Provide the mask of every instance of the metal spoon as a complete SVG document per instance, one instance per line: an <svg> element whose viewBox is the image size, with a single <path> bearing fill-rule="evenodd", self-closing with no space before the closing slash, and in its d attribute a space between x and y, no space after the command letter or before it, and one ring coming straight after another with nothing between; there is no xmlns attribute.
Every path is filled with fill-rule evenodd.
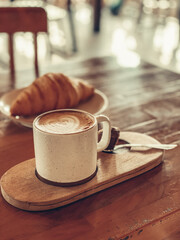
<svg viewBox="0 0 180 240"><path fill-rule="evenodd" d="M117 151L118 150L122 148L129 147L139 147L152 148L165 150L169 150L174 148L178 146L175 144L138 144L130 143L128 144L123 144L117 145L113 148L115 149L106 149L102 151L104 152L108 152L108 153Z"/></svg>

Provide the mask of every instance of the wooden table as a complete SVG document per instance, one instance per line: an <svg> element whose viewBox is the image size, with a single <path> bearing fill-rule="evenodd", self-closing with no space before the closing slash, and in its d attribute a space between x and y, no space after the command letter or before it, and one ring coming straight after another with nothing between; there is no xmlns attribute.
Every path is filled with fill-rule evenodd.
<svg viewBox="0 0 180 240"><path fill-rule="evenodd" d="M129 239L164 240L176 240L180 238L180 146L165 153L164 162L152 170L137 177L95 194L87 198L57 209L41 212L30 212L19 210L9 204L0 196L0 239L5 240L16 239L20 240L24 239L43 240L47 239L78 240L82 239L125 240ZM66 74L86 79L98 89L105 93L109 99L109 115L113 125L118 127L122 130L139 132L148 134L163 143L180 143L180 75L149 64L142 61L139 66L133 68L121 67L118 63L116 58L110 56L101 58L92 59L82 62L69 63L61 66L51 66L40 73L51 71L57 72L60 70ZM32 130L15 124L0 113L0 177L10 168L27 159L34 157ZM0 95L14 88L23 87L31 82L34 77L32 71L17 72L15 84L12 82L10 76L6 74L0 74Z"/></svg>

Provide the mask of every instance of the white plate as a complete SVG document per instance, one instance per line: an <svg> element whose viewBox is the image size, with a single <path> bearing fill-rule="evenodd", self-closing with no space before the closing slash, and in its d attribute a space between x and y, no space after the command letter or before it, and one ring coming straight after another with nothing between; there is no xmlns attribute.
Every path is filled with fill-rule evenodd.
<svg viewBox="0 0 180 240"><path fill-rule="evenodd" d="M24 117L16 116L14 117L10 115L10 107L12 102L16 97L22 90L23 89L15 89L17 90L13 90L3 95L0 99L0 110L3 114L7 116L14 121L24 126L32 128L32 124L34 119L36 116L30 117ZM100 91L99 90L95 90L95 93L92 98L91 98L87 101L78 105L79 106L75 108L78 109L83 110L91 113L92 114L97 115L103 113L107 108L108 104L108 100L106 96Z"/></svg>

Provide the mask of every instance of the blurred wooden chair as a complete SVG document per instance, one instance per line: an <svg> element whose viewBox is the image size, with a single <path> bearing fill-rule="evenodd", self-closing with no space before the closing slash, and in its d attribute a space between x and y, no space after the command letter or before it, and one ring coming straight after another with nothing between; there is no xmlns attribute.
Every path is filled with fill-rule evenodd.
<svg viewBox="0 0 180 240"><path fill-rule="evenodd" d="M39 7L0 7L0 33L7 33L8 35L8 45L10 60L10 68L11 74L15 74L14 54L13 39L13 35L17 32L30 32L33 34L34 46L34 64L36 76L40 75L39 74L38 59L38 49L37 38L38 32L48 32L47 14L45 10L43 8Z"/></svg>

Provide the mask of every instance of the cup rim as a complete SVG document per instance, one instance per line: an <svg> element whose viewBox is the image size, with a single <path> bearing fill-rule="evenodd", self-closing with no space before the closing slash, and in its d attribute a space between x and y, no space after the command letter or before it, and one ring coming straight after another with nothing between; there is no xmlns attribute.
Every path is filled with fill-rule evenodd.
<svg viewBox="0 0 180 240"><path fill-rule="evenodd" d="M71 135L80 134L90 130L97 124L97 120L95 116L92 114L83 110L77 109L58 109L54 110L51 110L43 113L37 116L33 121L33 129L35 129L43 133L51 135ZM93 118L94 120L93 124L87 129L82 130L77 132L67 133L56 133L44 131L40 129L36 126L36 122L42 117L45 115L52 113L59 112L66 112L64 111L73 112L78 112L82 113L87 114Z"/></svg>

